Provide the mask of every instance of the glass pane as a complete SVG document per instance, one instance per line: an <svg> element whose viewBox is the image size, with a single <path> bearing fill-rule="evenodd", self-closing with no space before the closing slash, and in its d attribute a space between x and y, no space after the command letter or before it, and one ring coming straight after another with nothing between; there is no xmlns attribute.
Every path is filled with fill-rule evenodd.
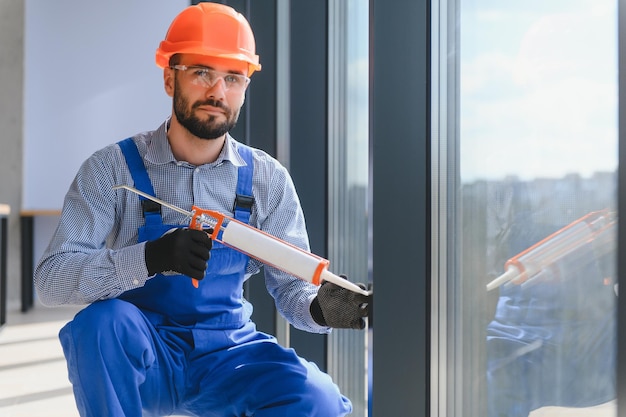
<svg viewBox="0 0 626 417"><path fill-rule="evenodd" d="M448 257L449 281L445 305L448 322L448 371L452 374L447 383L449 407L458 415L482 417L616 416L615 397L616 292L617 92L617 3L609 0L570 0L510 2L491 0L462 0L457 3L457 24L450 28L455 44L457 93L458 102L447 104L457 110L454 165L449 172L454 182L451 207L455 208L448 238L453 255Z"/></svg>
<svg viewBox="0 0 626 417"><path fill-rule="evenodd" d="M329 2L329 124L329 216L329 252L330 268L333 272L346 274L352 282L368 282L368 216L367 209L368 161L368 0L337 0ZM354 417L365 417L368 413L367 371L368 367L367 356L368 333L350 330L334 329L328 340L329 372L345 394L352 400Z"/></svg>

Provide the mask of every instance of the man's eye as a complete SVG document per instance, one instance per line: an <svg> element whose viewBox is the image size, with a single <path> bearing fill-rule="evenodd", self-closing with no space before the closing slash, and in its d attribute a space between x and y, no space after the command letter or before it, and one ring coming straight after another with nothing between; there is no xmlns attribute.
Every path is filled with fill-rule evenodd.
<svg viewBox="0 0 626 417"><path fill-rule="evenodd" d="M240 79L235 75L225 75L224 78L225 82L229 84L236 84L238 83Z"/></svg>
<svg viewBox="0 0 626 417"><path fill-rule="evenodd" d="M207 77L209 74L209 70L205 68L199 68L194 71L194 73L195 75L201 77Z"/></svg>

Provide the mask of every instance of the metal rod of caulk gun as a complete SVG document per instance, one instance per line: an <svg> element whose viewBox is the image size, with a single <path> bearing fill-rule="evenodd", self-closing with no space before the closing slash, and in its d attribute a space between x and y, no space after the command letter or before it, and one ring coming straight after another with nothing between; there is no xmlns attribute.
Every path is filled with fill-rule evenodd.
<svg viewBox="0 0 626 417"><path fill-rule="evenodd" d="M116 185L112 187L114 190L119 189L125 189L130 191L143 197L153 201L163 206L173 210L186 216L190 218L194 215L192 212L182 209L174 205L168 203L151 195L129 186L125 185Z"/></svg>
<svg viewBox="0 0 626 417"><path fill-rule="evenodd" d="M355 284L327 270L328 261L309 252L303 250L253 227L213 211L200 209L195 206L193 212L187 211L129 186L125 185L116 185L114 189L125 189L135 193L191 218L191 225L202 223L214 229L212 237L220 242L260 261L311 283L318 285L323 281L327 281L357 293L365 295L372 295L371 291L366 290ZM218 231L222 231L221 239L218 236Z"/></svg>

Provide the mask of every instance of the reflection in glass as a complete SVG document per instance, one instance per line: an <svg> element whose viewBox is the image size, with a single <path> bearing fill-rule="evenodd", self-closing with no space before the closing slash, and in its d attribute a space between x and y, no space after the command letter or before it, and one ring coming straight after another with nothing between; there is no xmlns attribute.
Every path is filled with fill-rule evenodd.
<svg viewBox="0 0 626 417"><path fill-rule="evenodd" d="M454 180L455 221L449 237L456 256L449 256L454 277L447 294L447 314L451 321L447 358L454 358L448 387L451 410L462 410L462 416L512 417L578 415L593 417L615 416L616 265L617 71L616 2L605 0L572 0L509 2L478 0L448 3L461 5L455 37L459 87L457 107L458 111L458 146Z"/></svg>
<svg viewBox="0 0 626 417"><path fill-rule="evenodd" d="M495 203L487 224L491 239L487 244L487 251L494 255L491 276L505 270L505 265L511 265L510 258L524 273L514 281L509 281L493 291L499 292L493 318L487 327L486 343L488 416L528 416L530 411L549 406L576 408L596 406L614 399L615 339L615 223L609 210L588 211L587 204L606 206L612 204L611 198L605 199L590 186L595 182L599 190L613 189L610 176L605 183L577 178L553 180L542 197L536 181L503 185L491 184ZM588 184L589 192L581 191L580 184ZM571 218L577 219L562 227Z"/></svg>

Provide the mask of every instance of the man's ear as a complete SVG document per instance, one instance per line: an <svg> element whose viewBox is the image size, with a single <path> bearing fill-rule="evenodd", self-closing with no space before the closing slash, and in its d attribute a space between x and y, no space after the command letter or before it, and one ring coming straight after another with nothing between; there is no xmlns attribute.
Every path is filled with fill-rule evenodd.
<svg viewBox="0 0 626 417"><path fill-rule="evenodd" d="M173 97L174 93L175 85L175 71L169 68L165 68L163 73L164 83L164 88L169 97Z"/></svg>

